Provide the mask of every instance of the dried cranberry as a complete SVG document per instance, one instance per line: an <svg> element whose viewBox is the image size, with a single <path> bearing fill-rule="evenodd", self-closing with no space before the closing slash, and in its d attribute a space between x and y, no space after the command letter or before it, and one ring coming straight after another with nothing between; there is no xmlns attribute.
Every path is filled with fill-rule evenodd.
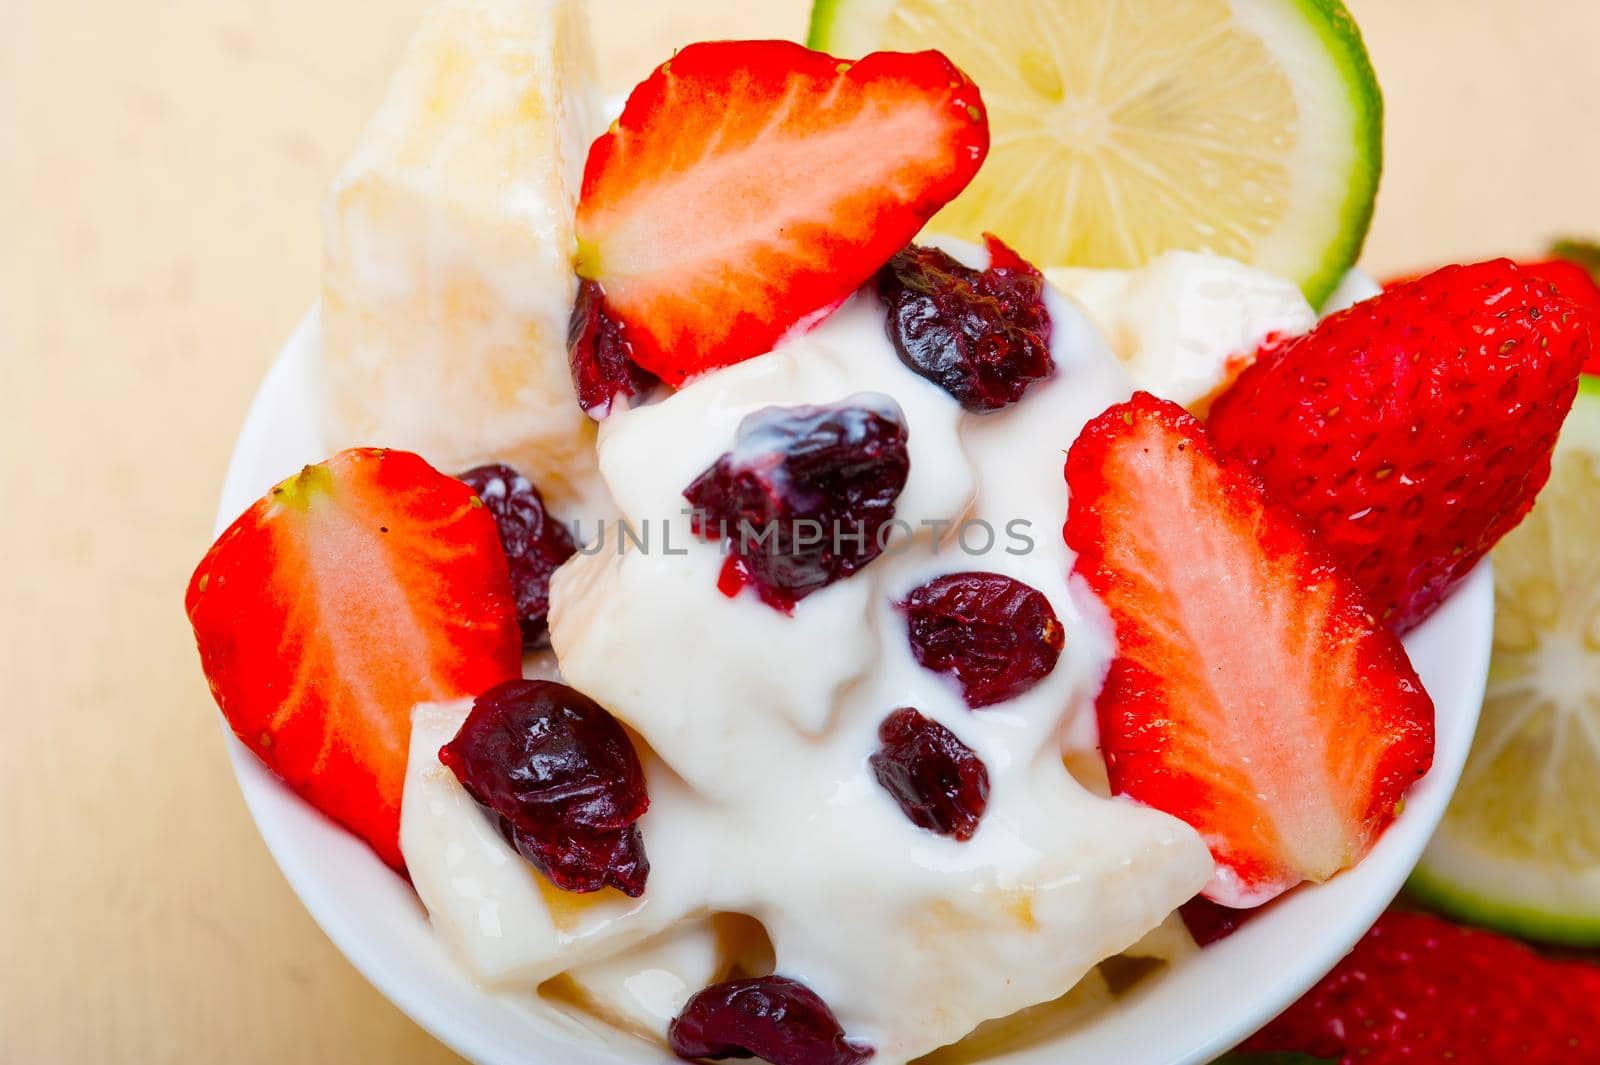
<svg viewBox="0 0 1600 1065"><path fill-rule="evenodd" d="M643 845L642 834L636 824L614 832L543 837L517 830L508 819L496 814L502 834L522 856L540 869L555 887L576 893L589 893L611 886L634 898L643 894L650 867Z"/></svg>
<svg viewBox="0 0 1600 1065"><path fill-rule="evenodd" d="M1261 908L1237 909L1222 906L1201 896L1197 896L1179 907L1180 918L1198 945L1205 946L1230 936L1254 916L1262 912Z"/></svg>
<svg viewBox="0 0 1600 1065"><path fill-rule="evenodd" d="M877 779L915 825L964 842L972 837L986 808L989 789L988 773L982 760L951 731L912 708L901 708L889 714L879 726L880 749L868 759Z"/></svg>
<svg viewBox="0 0 1600 1065"><path fill-rule="evenodd" d="M723 982L706 988L691 997L681 1014L669 1024L668 1039L672 1050L683 1058L745 1058L756 1056L774 1065L858 1065L873 1056L873 1049L847 1040L837 1018L819 996L797 981L779 975Z"/></svg>
<svg viewBox="0 0 1600 1065"><path fill-rule="evenodd" d="M650 805L643 770L627 733L609 713L579 691L551 681L510 681L479 695L457 735L440 749L439 760L455 774L471 797L502 821L502 829L525 857L541 867L557 886L576 891L594 891L609 883L633 897L642 893L648 866L634 823Z"/></svg>
<svg viewBox="0 0 1600 1065"><path fill-rule="evenodd" d="M579 404L586 413L597 419L607 416L617 395L632 397L648 391L657 383L657 378L635 362L621 322L611 316L606 307L602 286L591 280L580 280L578 293L570 320L567 341L570 368Z"/></svg>
<svg viewBox="0 0 1600 1065"><path fill-rule="evenodd" d="M478 467L458 477L474 490L493 514L509 564L512 586L525 647L537 647L546 639L550 579L555 570L575 552L575 545L569 531L546 510L542 496L529 480L508 466L495 464Z"/></svg>
<svg viewBox="0 0 1600 1065"><path fill-rule="evenodd" d="M767 604L788 612L798 600L864 567L883 551L882 536L909 473L906 426L897 407L883 396L882 402L871 406L852 403L829 407L772 407L751 414L740 423L734 445L683 492L695 510L690 521L696 535L726 541L730 551L724 577L751 584Z"/></svg>
<svg viewBox="0 0 1600 1065"><path fill-rule="evenodd" d="M1054 668L1064 643L1064 631L1047 599L1038 590L1005 575L983 572L965 572L943 575L913 590L901 606L907 618L911 648L918 662L929 670L949 674L959 683L968 707L976 709L1014 698L1035 685Z"/></svg>
<svg viewBox="0 0 1600 1065"><path fill-rule="evenodd" d="M912 244L896 254L878 274L877 291L888 310L887 331L902 362L917 373L942 387L971 412L988 412L1016 403L1034 381L1050 376L1054 367L1049 348L1051 321L1043 300L1043 275L996 238L985 235L992 263L985 271L972 270L939 249Z"/></svg>

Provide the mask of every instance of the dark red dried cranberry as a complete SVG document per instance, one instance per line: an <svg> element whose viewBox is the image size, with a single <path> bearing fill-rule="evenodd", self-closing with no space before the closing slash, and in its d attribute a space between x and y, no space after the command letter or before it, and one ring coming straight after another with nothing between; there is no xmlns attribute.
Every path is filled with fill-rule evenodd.
<svg viewBox="0 0 1600 1065"><path fill-rule="evenodd" d="M593 891L609 884L635 897L643 892L648 866L634 823L650 805L642 767L627 733L609 713L579 691L551 681L510 681L479 695L457 735L440 749L439 760L453 772L471 797L502 821L502 830L524 856L544 870L555 885L574 891Z"/></svg>
<svg viewBox="0 0 1600 1065"><path fill-rule="evenodd" d="M880 749L868 759L877 779L915 825L964 842L972 837L986 808L989 786L987 768L979 757L947 728L910 707L891 712L879 726Z"/></svg>
<svg viewBox="0 0 1600 1065"><path fill-rule="evenodd" d="M758 1057L774 1065L858 1065L874 1055L872 1048L848 1041L835 1015L821 998L801 983L780 975L718 983L691 996L682 1013L669 1024L668 1039L672 1050L681 1057L714 1059Z"/></svg>
<svg viewBox="0 0 1600 1065"><path fill-rule="evenodd" d="M985 271L974 271L939 249L912 244L895 255L877 276L878 293L888 310L887 331L902 362L917 373L944 388L970 412L989 412L1019 401L1032 382L1049 376L1054 368L1049 349L1051 321L1043 300L1044 282L1041 273L996 238L985 235L992 263Z"/></svg>
<svg viewBox="0 0 1600 1065"><path fill-rule="evenodd" d="M753 585L764 602L787 613L798 600L864 567L882 552L884 533L909 472L906 426L897 407L884 397L882 404L862 405L771 407L751 414L740 423L733 449L723 455L683 492L695 510L690 521L696 535L725 542L730 553L721 588L735 579Z"/></svg>
<svg viewBox="0 0 1600 1065"><path fill-rule="evenodd" d="M1190 934L1200 946L1205 946L1230 936L1254 916L1262 912L1262 908L1236 909L1222 906L1201 896L1197 896L1179 907L1180 916Z"/></svg>
<svg viewBox="0 0 1600 1065"><path fill-rule="evenodd" d="M556 888L577 893L590 893L611 885L631 897L643 895L650 867L643 845L642 834L636 824L614 832L602 832L586 835L537 836L518 830L503 816L492 814L498 819L501 832L521 855L540 869Z"/></svg>
<svg viewBox="0 0 1600 1065"><path fill-rule="evenodd" d="M911 649L922 667L952 676L959 684L968 707L976 709L1014 698L1034 686L1054 668L1064 643L1064 631L1046 597L1035 589L1001 573L963 572L941 576L913 590L900 607L907 617Z"/></svg>
<svg viewBox="0 0 1600 1065"><path fill-rule="evenodd" d="M567 343L570 367L578 400L583 410L596 420L607 416L617 395L632 397L647 392L659 382L657 378L635 362L621 322L612 317L606 308L603 289L598 282L581 279L569 326Z"/></svg>
<svg viewBox="0 0 1600 1065"><path fill-rule="evenodd" d="M576 551L570 532L547 512L541 494L524 476L508 466L495 464L478 467L458 477L478 494L494 517L509 564L512 585L524 646L534 648L546 641L550 575Z"/></svg>

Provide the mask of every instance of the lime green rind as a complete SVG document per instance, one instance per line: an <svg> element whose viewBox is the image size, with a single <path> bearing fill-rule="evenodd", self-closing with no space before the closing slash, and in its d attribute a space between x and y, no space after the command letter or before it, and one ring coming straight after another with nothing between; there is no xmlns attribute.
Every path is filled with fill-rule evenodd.
<svg viewBox="0 0 1600 1065"><path fill-rule="evenodd" d="M1381 90L1360 30L1341 0L1295 0L1297 7L1307 16L1340 72L1343 84L1350 90L1348 100L1357 119L1356 130L1358 154L1349 190L1340 211L1340 239L1329 248L1319 268L1308 278L1299 282L1310 306L1321 307L1360 256L1373 217L1383 165L1384 106Z"/></svg>
<svg viewBox="0 0 1600 1065"><path fill-rule="evenodd" d="M1426 906L1463 921L1522 938L1570 947L1587 948L1600 947L1600 912L1589 914L1563 914L1546 912L1511 900L1493 898L1476 893L1434 875L1424 866L1419 866L1407 881L1406 890Z"/></svg>
<svg viewBox="0 0 1600 1065"><path fill-rule="evenodd" d="M1341 0L1287 0L1314 29L1348 90L1348 102L1355 117L1356 159L1351 169L1349 189L1339 209L1339 236L1305 277L1295 278L1313 308L1322 305L1360 256L1374 211L1383 162L1383 97L1359 28ZM881 36L881 24L894 4L892 0L816 0L812 9L807 40L808 47L852 57L871 49Z"/></svg>
<svg viewBox="0 0 1600 1065"><path fill-rule="evenodd" d="M838 10L838 0L816 0L812 7L809 19L806 45L810 48L825 51L829 50L828 41L829 31Z"/></svg>
<svg viewBox="0 0 1600 1065"><path fill-rule="evenodd" d="M1546 874L1534 862L1502 861L1483 853L1469 839L1461 838L1448 814L1406 887L1419 901L1454 917L1520 937L1571 947L1600 947L1600 894L1582 886L1587 883L1600 883L1600 874ZM1562 430L1558 452L1576 448L1600 454L1600 376L1581 374L1577 398Z"/></svg>
<svg viewBox="0 0 1600 1065"><path fill-rule="evenodd" d="M882 27L894 5L894 0L815 0L810 17L807 40L808 47L853 59L872 51L882 36ZM850 17L842 17L846 8L850 9Z"/></svg>
<svg viewBox="0 0 1600 1065"><path fill-rule="evenodd" d="M857 58L874 47L873 43L881 37L881 23L893 5L892 0L815 0L811 13L806 43L808 47L839 55L843 58ZM841 16L845 7L854 7L855 34L848 33L852 20ZM861 25L877 21L879 25Z"/></svg>
<svg viewBox="0 0 1600 1065"><path fill-rule="evenodd" d="M1591 452L1600 455L1600 375L1583 373L1579 377L1579 388L1572 408L1563 424L1557 447L1558 452L1564 452L1574 449Z"/></svg>

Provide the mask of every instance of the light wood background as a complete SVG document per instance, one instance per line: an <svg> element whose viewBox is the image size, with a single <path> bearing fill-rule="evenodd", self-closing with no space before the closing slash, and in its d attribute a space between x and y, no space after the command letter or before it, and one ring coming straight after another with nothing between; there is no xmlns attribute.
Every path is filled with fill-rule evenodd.
<svg viewBox="0 0 1600 1065"><path fill-rule="evenodd" d="M180 605L186 578L205 547L230 442L261 373L318 289L318 198L379 96L387 72L423 0L6 0L0 7L0 729L0 1061L23 1063L442 1062L452 1057L367 986L305 916L256 836L235 787ZM1352 0L1388 93L1388 170L1366 261L1380 273L1452 259L1534 251L1556 232L1600 232L1600 6L1589 0ZM806 0L593 0L608 85L623 90L677 44L699 37L801 34Z"/></svg>

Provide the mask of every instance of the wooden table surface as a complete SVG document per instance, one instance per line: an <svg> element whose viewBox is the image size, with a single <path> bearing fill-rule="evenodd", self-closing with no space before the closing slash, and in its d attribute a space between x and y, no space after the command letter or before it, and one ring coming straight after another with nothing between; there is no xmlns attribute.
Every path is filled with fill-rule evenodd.
<svg viewBox="0 0 1600 1065"><path fill-rule="evenodd" d="M318 289L318 199L372 107L422 0L10 0L0 47L0 561L0 1060L22 1063L213 1062L439 1062L453 1058L370 988L311 924L257 838L235 787L180 604L186 578L209 541L213 507L234 433L261 373ZM1388 95L1388 168L1366 262L1380 273L1457 258L1531 252L1561 231L1600 233L1600 138L1591 133L1600 96L1600 4L1577 0L1353 0ZM728 3L593 0L606 83L623 90L678 43L706 36L799 35L805 0Z"/></svg>

